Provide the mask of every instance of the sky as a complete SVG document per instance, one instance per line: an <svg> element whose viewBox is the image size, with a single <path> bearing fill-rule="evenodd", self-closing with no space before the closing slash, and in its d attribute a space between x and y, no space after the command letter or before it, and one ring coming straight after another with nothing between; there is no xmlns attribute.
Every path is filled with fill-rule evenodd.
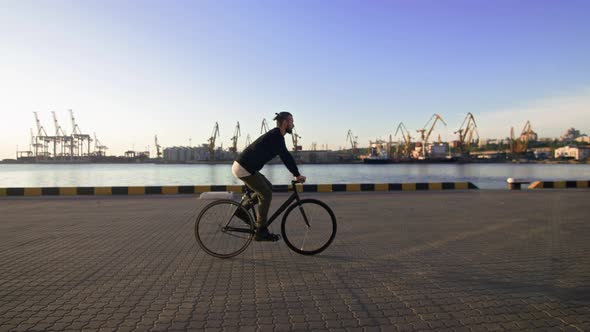
<svg viewBox="0 0 590 332"><path fill-rule="evenodd" d="M401 121L416 135L434 113L440 114L448 126L436 125L433 135L451 140L468 112L474 113L481 138L502 138L508 136L512 125L518 133L529 119L540 137L560 137L570 126L590 135L590 1L506 0L430 0L394 1L372 0L343 1L279 0L125 1L0 0L0 158L15 158L15 150L28 150L31 128L36 129L33 112L38 112L43 127L50 134L55 132L52 111L67 134L73 130L68 110L72 108L78 125L84 133L97 136L101 143L109 147L108 155L122 155L126 150L154 150L154 134L163 147L206 144L217 121L220 129L218 144L229 147L238 121L242 132L237 147L242 150L248 133L253 141L259 135L263 117L271 124L275 112L291 111L304 150L315 144L332 149L349 146L345 136L350 128L361 146L368 146L370 140L389 138Z"/></svg>

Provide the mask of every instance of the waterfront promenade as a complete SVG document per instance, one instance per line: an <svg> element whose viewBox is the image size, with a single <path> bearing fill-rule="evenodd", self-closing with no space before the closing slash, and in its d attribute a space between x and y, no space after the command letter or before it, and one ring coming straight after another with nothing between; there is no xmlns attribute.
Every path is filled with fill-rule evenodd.
<svg viewBox="0 0 590 332"><path fill-rule="evenodd" d="M286 331L293 330L376 331L445 330L452 331L525 330L590 331L590 189L515 191L504 190L360 193L304 193L303 197L317 197L332 206L338 220L338 232L333 245L317 257L300 256L290 251L284 243L254 243L237 258L222 260L207 256L196 244L193 233L195 216L207 201L200 201L197 195L175 196L3 197L0 201L0 331L25 330L119 330L124 331L203 330ZM271 212L286 198L287 194L276 194ZM277 221L271 228L278 233L280 225Z"/></svg>

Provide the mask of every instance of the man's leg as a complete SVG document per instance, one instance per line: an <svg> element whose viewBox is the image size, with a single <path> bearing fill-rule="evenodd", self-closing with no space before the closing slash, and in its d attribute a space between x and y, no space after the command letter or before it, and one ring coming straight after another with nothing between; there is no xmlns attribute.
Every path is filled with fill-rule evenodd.
<svg viewBox="0 0 590 332"><path fill-rule="evenodd" d="M256 195L258 199L258 204L257 227L266 226L267 217L271 202L272 198L272 184L267 180L265 176L258 172L257 172L249 176L241 178L240 179L246 183L246 185L256 192L255 196Z"/></svg>

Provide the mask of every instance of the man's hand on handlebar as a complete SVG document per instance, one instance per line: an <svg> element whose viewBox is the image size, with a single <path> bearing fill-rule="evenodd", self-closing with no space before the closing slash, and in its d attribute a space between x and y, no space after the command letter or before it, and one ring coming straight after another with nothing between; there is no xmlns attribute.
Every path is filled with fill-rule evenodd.
<svg viewBox="0 0 590 332"><path fill-rule="evenodd" d="M300 176L294 177L295 181L299 182L300 183L304 183L306 181L306 177L301 175Z"/></svg>

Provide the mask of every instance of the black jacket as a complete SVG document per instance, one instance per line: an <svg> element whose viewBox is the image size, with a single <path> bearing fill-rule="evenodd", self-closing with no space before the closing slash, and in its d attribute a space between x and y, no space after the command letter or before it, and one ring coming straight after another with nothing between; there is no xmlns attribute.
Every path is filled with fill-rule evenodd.
<svg viewBox="0 0 590 332"><path fill-rule="evenodd" d="M279 155L285 165L294 176L300 176L297 166L292 156L286 147L285 140L278 127L269 131L261 136L244 150L236 160L236 161L250 173L254 173L262 169L264 165L278 155Z"/></svg>

